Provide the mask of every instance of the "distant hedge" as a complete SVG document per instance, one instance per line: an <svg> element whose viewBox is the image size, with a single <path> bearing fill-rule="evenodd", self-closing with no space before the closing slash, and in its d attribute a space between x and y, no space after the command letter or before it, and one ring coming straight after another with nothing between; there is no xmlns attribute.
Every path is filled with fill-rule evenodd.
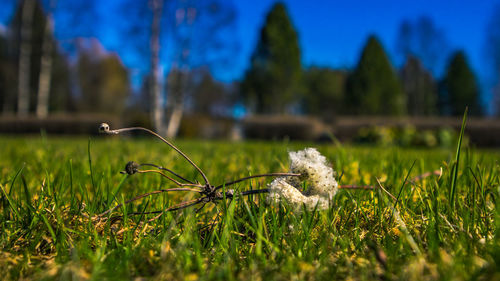
<svg viewBox="0 0 500 281"><path fill-rule="evenodd" d="M387 128L402 129L409 127L415 128L417 134L429 131L439 131L443 129L450 129L456 132L460 131L462 121L462 117L406 117L396 118L374 117L341 117L334 121L330 126L335 137L342 141L353 141L362 129L367 128L383 127ZM471 143L478 146L500 146L500 119L488 118L468 118L465 133L468 137Z"/></svg>
<svg viewBox="0 0 500 281"><path fill-rule="evenodd" d="M239 123L230 118L211 118L206 116L188 115L183 119L179 133L180 137L238 139L238 132L241 128L241 136L250 139L284 139L312 141L327 140L332 136L343 142L350 142L359 140L368 131L377 132L376 128L386 128L396 132L401 131L405 132L410 128L415 130L416 143L424 142L429 135L429 131L436 133L446 130L458 133L461 125L461 118L441 117L419 117L415 118L405 117L398 118L380 117L339 117L332 122L325 123L316 118L301 116L286 116L264 115L250 116L244 119ZM16 116L0 116L0 134L38 134L42 131L52 134L66 134L81 135L98 134L97 129L100 123L107 122L114 128L133 125L140 125L115 116L88 114L60 114L52 115L45 119L38 119L33 116L20 118ZM486 147L500 147L500 119L486 118L469 118L465 132L471 144ZM373 133L366 136L373 137Z"/></svg>
<svg viewBox="0 0 500 281"><path fill-rule="evenodd" d="M122 127L123 124L119 118L115 116L106 115L84 114L55 114L43 119L39 119L34 116L19 117L14 115L10 116L0 116L0 133L5 134L38 134L42 131L51 134L90 135L98 134L98 128L100 123L105 122L109 124L113 128Z"/></svg>
<svg viewBox="0 0 500 281"><path fill-rule="evenodd" d="M295 116L258 115L245 118L242 122L243 137L253 139L280 139L287 138L293 140L306 140L313 141L319 139L322 135L324 133L328 132L328 128L319 120L311 117Z"/></svg>

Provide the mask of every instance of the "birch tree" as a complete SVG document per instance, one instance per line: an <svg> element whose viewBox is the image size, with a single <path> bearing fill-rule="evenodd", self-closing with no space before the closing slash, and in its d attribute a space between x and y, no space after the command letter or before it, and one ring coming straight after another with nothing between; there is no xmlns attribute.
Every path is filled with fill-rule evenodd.
<svg viewBox="0 0 500 281"><path fill-rule="evenodd" d="M50 1L50 7L47 13L44 31L42 50L40 72L39 78L37 99L36 116L40 118L44 118L48 115L49 103L49 96L51 85L51 79L53 59L53 54L54 44L52 36L54 31L54 21L52 11L53 7L55 3L55 0Z"/></svg>
<svg viewBox="0 0 500 281"><path fill-rule="evenodd" d="M194 68L205 66L215 69L218 64L223 65L235 55L233 51L237 48L230 31L236 18L235 10L232 5L217 0L197 1L181 0L171 2L168 10L170 15L170 34L174 52L174 56L171 69L167 80L168 84L168 114L167 137L172 138L177 135L185 108L190 89L189 80L190 74Z"/></svg>
<svg viewBox="0 0 500 281"><path fill-rule="evenodd" d="M163 0L151 0L150 4L153 14L151 29L150 47L151 51L150 63L151 65L151 84L150 88L153 101L152 121L156 131L163 135L165 131L164 118L164 109L160 83L160 65L159 67L160 59L160 27L163 5Z"/></svg>
<svg viewBox="0 0 500 281"><path fill-rule="evenodd" d="M21 0L20 5L22 5L21 32L20 52L18 70L18 95L17 112L19 116L23 116L29 114L30 88L31 57L32 45L31 43L32 39L32 26L35 10L36 0Z"/></svg>

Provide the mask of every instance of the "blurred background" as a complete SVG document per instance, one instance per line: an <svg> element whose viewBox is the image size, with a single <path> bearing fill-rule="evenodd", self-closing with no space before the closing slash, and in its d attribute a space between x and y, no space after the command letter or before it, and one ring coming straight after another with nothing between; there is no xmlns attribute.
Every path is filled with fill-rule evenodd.
<svg viewBox="0 0 500 281"><path fill-rule="evenodd" d="M401 1L391 0L317 1L143 0L0 0L0 134L14 133L87 134L96 132L97 124L106 120L113 127L138 125L153 128L166 137L239 139L246 138L328 141L334 140L381 144L436 146L452 146L466 106L470 117L467 133L470 141L480 146L500 146L500 47L500 1Z"/></svg>

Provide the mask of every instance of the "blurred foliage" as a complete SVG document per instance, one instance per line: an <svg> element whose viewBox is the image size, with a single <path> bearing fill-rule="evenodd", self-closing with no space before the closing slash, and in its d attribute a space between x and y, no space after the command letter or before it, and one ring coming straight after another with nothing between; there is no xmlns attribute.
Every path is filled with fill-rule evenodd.
<svg viewBox="0 0 500 281"><path fill-rule="evenodd" d="M462 115L465 106L469 106L471 114L478 115L485 113L480 102L480 91L478 83L463 51L454 53L443 78L444 59L449 49L445 35L430 18L424 16L412 21L407 19L401 23L396 40L396 55L406 61L397 74L380 41L373 35L369 37L355 68L347 70L316 66L303 68L297 32L284 3L278 2L272 6L258 35L257 44L250 58L250 65L241 81L220 82L212 75L222 67L227 72L237 49L234 33L234 24L237 16L234 5L220 0L192 1L165 1L161 23L161 42L172 49L172 67L161 80L167 81L161 90L169 97L163 100L168 113L181 106L187 114L209 115L213 117L235 117L236 106L245 103L246 107L238 111L262 114L308 114L330 123L338 115L409 115L413 116L450 115ZM128 21L118 28L115 42L124 42L122 46L112 46L115 50L134 55L121 58L105 51L97 40L92 29L105 24L98 1L74 1L55 3L33 0L36 5L32 25L30 74L30 112L36 108L47 10L56 18L57 37L48 36L53 46L49 109L51 113L76 111L96 113L102 112L124 116L133 124L151 125L150 121L153 101L149 65L146 61L150 54L150 45L152 12L149 6L142 2L126 0L119 10L120 17L126 16ZM19 1L5 32L0 32L0 109L2 113L14 113L17 106L20 45L21 41L22 1ZM493 17L487 32L488 53L497 74L498 55L495 48L500 41ZM142 76L142 87L132 96L130 74ZM122 58L128 65L143 64L130 70L125 67ZM164 64L166 56L162 55L160 64ZM492 87L497 92L500 87Z"/></svg>
<svg viewBox="0 0 500 281"><path fill-rule="evenodd" d="M396 43L396 54L401 56L404 60L411 56L420 59L425 68L429 70L434 75L440 75L446 63L446 58L449 51L449 44L444 32L444 31L437 27L432 18L426 16L422 16L412 21L410 20L403 20L399 28Z"/></svg>
<svg viewBox="0 0 500 281"><path fill-rule="evenodd" d="M283 3L277 2L268 14L265 23L260 32L258 43L251 57L250 67L246 73L242 85L242 91L248 105L257 113L285 113L292 104L296 98L296 94L300 85L301 71L301 60L297 34L288 15L285 5Z"/></svg>
<svg viewBox="0 0 500 281"><path fill-rule="evenodd" d="M408 114L414 116L424 116L435 115L437 112L437 87L431 73L426 70L419 59L410 55L400 73L401 81L403 89L406 95L407 107Z"/></svg>
<svg viewBox="0 0 500 281"><path fill-rule="evenodd" d="M209 115L205 114L193 114L184 116L180 125L179 132L179 136L183 138L193 138L216 139L228 139L232 137L234 126L234 120L230 118L215 118Z"/></svg>
<svg viewBox="0 0 500 281"><path fill-rule="evenodd" d="M16 107L17 100L18 66L20 52L21 32L21 23L22 5L23 1L19 1L12 19L8 27L7 37L0 38L0 82L0 92L2 92L2 112L13 112ZM52 50L52 65L51 84L49 106L50 112L59 111L65 111L74 109L74 103L71 93L70 75L69 66L66 58L57 47ZM31 36L29 39L31 50L30 86L30 111L34 111L36 106L43 43L45 38L46 15L39 1L35 1L35 9L32 23ZM51 44L57 45L56 39L51 35L47 40L52 40Z"/></svg>
<svg viewBox="0 0 500 281"><path fill-rule="evenodd" d="M362 52L360 61L354 71L347 80L346 97L346 106L349 114L356 115L356 114L365 115L402 115L406 112L405 105L404 96L396 74L389 60L388 59L382 46L378 39L372 35L369 38Z"/></svg>
<svg viewBox="0 0 500 281"><path fill-rule="evenodd" d="M125 108L126 101L130 93L130 86L128 72L118 57L113 54L108 54L94 55L99 52L94 49L99 47L95 41L91 41L91 48L85 48L80 51L80 55L77 64L77 72L79 85L81 90L79 102L79 109L83 111L99 113L108 113L121 114Z"/></svg>
<svg viewBox="0 0 500 281"><path fill-rule="evenodd" d="M342 113L343 107L343 102L347 72L336 70L330 68L312 67L305 71L303 80L304 82L304 111L309 114L315 115L321 117L326 120L330 120L335 115Z"/></svg>
<svg viewBox="0 0 500 281"><path fill-rule="evenodd" d="M236 91L237 85L224 83L215 80L208 69L204 68L196 72L194 81L193 82L192 107L191 111L200 114L204 114L214 116L229 116L232 114L227 110L232 107L236 101Z"/></svg>
<svg viewBox="0 0 500 281"><path fill-rule="evenodd" d="M417 131L415 127L411 126L397 127L375 126L373 127L364 127L359 130L353 141L356 143L365 144L370 144L384 146L418 147L435 147L452 148L457 144L458 138L458 134L455 130L448 128L444 128L436 130L427 130ZM469 142L468 137L464 136L463 142L466 146Z"/></svg>
<svg viewBox="0 0 500 281"><path fill-rule="evenodd" d="M455 116L459 116L463 114L464 110L468 106L470 115L481 115L483 111L480 102L480 89L476 78L467 60L465 53L462 51L457 51L451 56L445 76L442 82L442 88L445 101L451 114Z"/></svg>

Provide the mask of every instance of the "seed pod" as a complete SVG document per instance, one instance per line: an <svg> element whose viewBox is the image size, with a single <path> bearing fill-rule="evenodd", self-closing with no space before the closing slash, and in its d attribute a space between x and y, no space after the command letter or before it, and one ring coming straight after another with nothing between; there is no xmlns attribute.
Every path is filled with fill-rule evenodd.
<svg viewBox="0 0 500 281"><path fill-rule="evenodd" d="M125 172L130 175L134 174L138 172L139 165L135 162L133 161L131 161L127 163L125 168Z"/></svg>
<svg viewBox="0 0 500 281"><path fill-rule="evenodd" d="M109 132L110 128L108 124L106 123L101 123L99 127L99 132L102 133Z"/></svg>

